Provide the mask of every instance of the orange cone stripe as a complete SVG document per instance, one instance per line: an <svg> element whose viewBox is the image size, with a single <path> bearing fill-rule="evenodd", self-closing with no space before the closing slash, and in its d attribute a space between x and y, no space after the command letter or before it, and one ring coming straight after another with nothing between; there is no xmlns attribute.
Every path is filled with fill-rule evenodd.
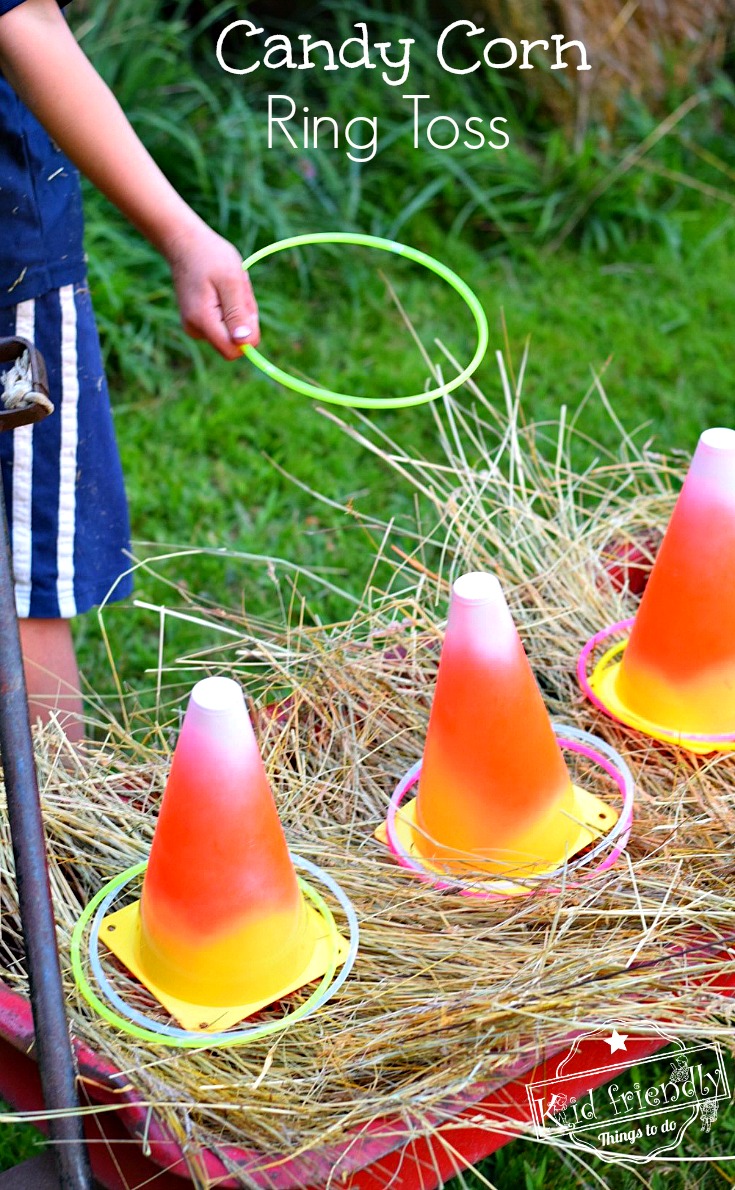
<svg viewBox="0 0 735 1190"><path fill-rule="evenodd" d="M301 896L258 749L213 749L200 725L194 724L179 742L161 808L142 897L150 918L157 918L163 931L215 938L267 913L297 908Z"/></svg>
<svg viewBox="0 0 735 1190"><path fill-rule="evenodd" d="M505 658L476 657L462 640L455 645L448 635L442 657L425 749L417 812L418 821L428 834L448 847L470 851L506 847L556 802L570 786L569 774L520 641L514 629Z"/></svg>
<svg viewBox="0 0 735 1190"><path fill-rule="evenodd" d="M616 690L622 702L637 715L677 731L714 734L735 731L735 431L715 430L703 433L647 584L616 679Z"/></svg>
<svg viewBox="0 0 735 1190"><path fill-rule="evenodd" d="M455 582L428 730L416 802L406 808L407 820L415 814L412 846L428 862L436 861L453 871L473 867L510 874L556 866L593 838L580 820L586 813L571 779L498 580L490 574L464 574Z"/></svg>

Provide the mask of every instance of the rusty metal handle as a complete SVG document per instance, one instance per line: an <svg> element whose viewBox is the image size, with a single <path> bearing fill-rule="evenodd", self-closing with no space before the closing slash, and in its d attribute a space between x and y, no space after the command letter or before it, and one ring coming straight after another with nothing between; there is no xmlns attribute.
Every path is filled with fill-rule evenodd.
<svg viewBox="0 0 735 1190"><path fill-rule="evenodd" d="M26 953L40 1078L45 1107L53 1113L49 1125L60 1190L90 1190L91 1178L76 1083L76 1070L67 1020L46 854L46 848L15 604L11 554L2 489L0 484L0 747L22 927ZM28 353L30 361L30 400L14 409L0 411L0 431L38 421L51 410L44 359L33 344L22 338L0 338L0 363L10 363ZM33 392L41 396L41 402L32 400Z"/></svg>

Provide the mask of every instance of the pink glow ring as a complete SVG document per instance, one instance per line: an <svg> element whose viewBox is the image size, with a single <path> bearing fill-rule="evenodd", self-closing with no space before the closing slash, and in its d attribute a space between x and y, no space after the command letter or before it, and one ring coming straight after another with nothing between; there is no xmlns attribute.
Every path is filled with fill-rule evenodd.
<svg viewBox="0 0 735 1190"><path fill-rule="evenodd" d="M592 704L610 718L624 726L638 730L661 741L676 744L697 743L702 744L711 743L716 746L735 742L735 733L724 733L712 734L675 731L654 723L648 724L638 716L631 715L630 721L623 719L604 702L594 690L588 672L589 659L598 646L616 633L630 631L634 622L634 617L615 623L601 630L587 641L579 656L577 664L577 678L582 691ZM609 650L597 664L596 669L603 667L606 659L611 660L616 653L623 653L629 640L621 641L617 648Z"/></svg>
<svg viewBox="0 0 735 1190"><path fill-rule="evenodd" d="M390 850L399 863L438 889L459 891L464 895L496 900L504 899L509 895L532 895L539 892L558 893L560 889L539 884L563 873L576 871L614 845L611 851L592 870L582 873L578 879L585 882L611 867L625 850L630 834L634 801L634 783L631 772L622 757L600 738L570 726L551 724L559 743L570 751L584 756L601 767L617 784L622 800L620 816L608 833L583 856L564 865L556 871L542 877L523 877L516 881L499 879L490 881L490 887L453 879L447 879L421 865L404 847L397 833L395 821L401 803L420 778L422 762L418 761L401 778L391 798L386 817L386 835ZM539 887L519 892L519 886L536 881ZM565 887L580 887L565 881Z"/></svg>

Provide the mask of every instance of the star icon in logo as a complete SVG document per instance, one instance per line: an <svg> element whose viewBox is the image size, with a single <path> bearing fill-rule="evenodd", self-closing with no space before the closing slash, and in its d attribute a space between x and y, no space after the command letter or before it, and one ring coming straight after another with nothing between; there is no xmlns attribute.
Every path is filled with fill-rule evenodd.
<svg viewBox="0 0 735 1190"><path fill-rule="evenodd" d="M622 1051L626 1051L626 1043L629 1035L622 1035L618 1033L616 1029L613 1029L612 1034L609 1038L605 1039L606 1043L610 1045L611 1049L611 1055L618 1050Z"/></svg>

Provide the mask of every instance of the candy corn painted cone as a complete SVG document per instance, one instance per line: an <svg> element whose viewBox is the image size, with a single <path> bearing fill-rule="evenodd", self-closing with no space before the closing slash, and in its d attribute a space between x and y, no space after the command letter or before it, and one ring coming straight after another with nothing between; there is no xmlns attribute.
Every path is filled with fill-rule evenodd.
<svg viewBox="0 0 735 1190"><path fill-rule="evenodd" d="M735 747L735 430L716 428L702 434L650 576L621 658L619 645L600 660L589 682L593 693L607 711L625 723L658 738L677 741L692 751L704 752Z"/></svg>
<svg viewBox="0 0 735 1190"><path fill-rule="evenodd" d="M176 748L159 816L140 901L106 917L100 933L105 942L186 1029L221 1030L324 974L330 962L330 939L319 914L303 900L241 690L230 678L207 678L194 686Z"/></svg>
<svg viewBox="0 0 735 1190"><path fill-rule="evenodd" d="M431 870L456 873L487 872L514 878L554 871L569 858L611 828L617 818L615 812L596 797L574 786L497 578L482 572L462 575L454 585L416 798L398 811L396 825L401 844Z"/></svg>

